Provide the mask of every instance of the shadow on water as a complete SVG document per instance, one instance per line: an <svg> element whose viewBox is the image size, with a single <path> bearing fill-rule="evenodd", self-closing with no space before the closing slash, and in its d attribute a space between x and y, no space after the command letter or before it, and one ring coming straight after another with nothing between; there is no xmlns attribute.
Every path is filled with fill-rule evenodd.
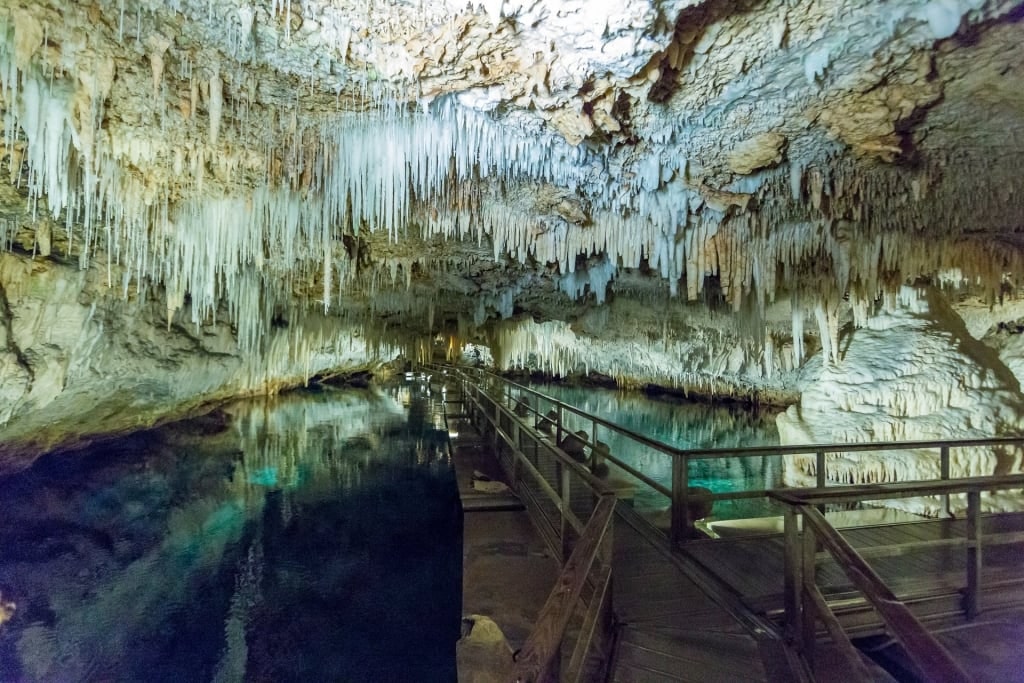
<svg viewBox="0 0 1024 683"><path fill-rule="evenodd" d="M461 520L456 485L444 447L446 438L427 393L413 384L375 390L331 390L234 403L219 414L135 434L78 451L51 453L28 470L0 481L0 595L17 606L12 618L0 626L0 681L366 681L454 681L461 603Z"/></svg>

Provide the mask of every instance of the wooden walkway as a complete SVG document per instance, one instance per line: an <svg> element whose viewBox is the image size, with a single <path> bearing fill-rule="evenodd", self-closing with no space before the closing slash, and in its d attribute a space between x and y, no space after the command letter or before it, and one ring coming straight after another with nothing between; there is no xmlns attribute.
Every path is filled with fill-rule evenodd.
<svg viewBox="0 0 1024 683"><path fill-rule="evenodd" d="M614 611L619 624L618 643L613 664L612 680L627 683L656 683L674 681L770 681L762 657L762 649L748 627L713 600L674 563L667 560L662 549L643 535L621 516L615 530L614 581Z"/></svg>
<svg viewBox="0 0 1024 683"><path fill-rule="evenodd" d="M687 560L672 555L664 538L628 506L620 503L614 529L613 579L613 608L617 635L608 680L630 683L741 681L792 681L778 633L760 629L752 612L737 618L684 571ZM502 469L462 414L462 395L449 389L446 414L450 427L459 434L453 441L453 458L468 528L477 526L481 510L514 510L517 506L505 494L481 494L472 489L472 475L474 471L496 480L502 479ZM500 602L479 597L491 593L498 582L503 593L510 593L509 584L480 576L478 552L467 547L464 595L464 607L482 604L499 612ZM494 619L505 629L514 646L522 642L522 616L536 612L538 607L536 579L519 571L518 580L530 592L530 608ZM537 466L554 480L554 463L540 458ZM535 502L550 515L556 514L550 502L535 493ZM549 570L543 572L549 588L552 584ZM732 609L747 612L737 600ZM694 561L689 571L703 571Z"/></svg>
<svg viewBox="0 0 1024 683"><path fill-rule="evenodd" d="M960 622L959 607L966 581L966 559L964 549L959 547L921 547L910 550L907 544L966 537L965 520L928 520L923 521L845 529L839 531L867 561L899 598L908 604L920 619L939 623ZM781 615L783 604L783 540L781 534L741 539L720 539L689 542L684 549L684 553L715 573L738 594L752 611L774 618ZM1024 599L1024 549L1021 544L986 546L983 561L982 580L990 609L1021 604ZM880 622L859 597L844 572L828 557L819 561L817 583L833 605L845 628L853 635L866 635L879 632ZM1024 513L1005 513L983 517L982 526L985 535L1024 531Z"/></svg>
<svg viewBox="0 0 1024 683"><path fill-rule="evenodd" d="M501 481L502 474L492 450L480 438L462 412L458 395L443 403L443 419L451 434L452 462L456 477L463 514L463 585L462 608L464 617L483 614L498 623L512 650L522 647L558 575L559 566L556 558L551 557L522 504L511 492L492 491L474 485L481 474L492 482Z"/></svg>
<svg viewBox="0 0 1024 683"><path fill-rule="evenodd" d="M628 501L618 503L613 531L612 570L612 606L615 628L607 676L593 680L644 683L739 681L802 681L814 679L782 635L784 563L784 542L781 534L687 541L681 548L670 549L666 535L637 513ZM982 534L1017 533L1017 542L984 547L982 576L984 620L966 624L962 605L966 576L966 552L963 546L942 545L945 539L967 537L965 520L931 520L842 529L841 534L865 558L901 601L940 635L951 651L964 657L963 668L981 673L976 680L1000 680L995 672L1012 670L1012 665L989 656L994 632L1013 639L1023 631L1009 615L1024 602L1024 513L984 516ZM882 634L880 619L851 584L846 575L826 553L818 553L817 583L843 627L853 638ZM849 673L819 624L814 671L819 681L848 678ZM523 483L520 493L541 519L538 528L550 548L559 509L535 486ZM560 467L535 446L528 457L548 485L557 488ZM475 448L473 468L501 477L500 457ZM569 508L583 520L591 513L593 499L584 490L573 488ZM892 677L860 653L871 680L892 681ZM526 420L515 430L535 431ZM1016 643L1001 646L1008 652L1016 651ZM911 551L906 547L911 541L919 545ZM1019 663L1024 671L1024 652ZM514 500L503 503L514 508Z"/></svg>

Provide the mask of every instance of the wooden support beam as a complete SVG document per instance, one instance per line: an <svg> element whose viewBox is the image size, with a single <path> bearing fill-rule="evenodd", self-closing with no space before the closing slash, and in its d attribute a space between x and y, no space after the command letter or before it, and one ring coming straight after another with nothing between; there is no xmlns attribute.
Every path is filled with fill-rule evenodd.
<svg viewBox="0 0 1024 683"><path fill-rule="evenodd" d="M692 520L689 513L688 476L688 457L676 455L672 459L672 497L670 509L670 539L673 545L678 545L691 534L692 526Z"/></svg>
<svg viewBox="0 0 1024 683"><path fill-rule="evenodd" d="M804 590L808 593L804 604L810 603L813 607L817 617L822 621L832 641L845 660L852 681L871 681L875 678L870 674L859 652L853 645L837 618L830 608L817 586L805 584Z"/></svg>
<svg viewBox="0 0 1024 683"><path fill-rule="evenodd" d="M967 513L967 583L964 607L967 619L972 620L981 612L982 534L980 504L980 491L970 491L967 495L968 508Z"/></svg>
<svg viewBox="0 0 1024 683"><path fill-rule="evenodd" d="M784 599L785 621L785 635L790 642L797 642L798 636L802 631L802 603L800 595L800 590L803 582L802 575L803 568L800 553L799 506L787 506L784 510Z"/></svg>
<svg viewBox="0 0 1024 683"><path fill-rule="evenodd" d="M801 625L801 650L808 663L813 663L814 659L816 636L816 622L815 617L816 611L810 599L809 589L816 588L816 556L818 545L817 539L813 527L804 525L800 547L802 565L800 587L801 609L802 620Z"/></svg>
<svg viewBox="0 0 1024 683"><path fill-rule="evenodd" d="M899 640L906 650L911 660L927 680L948 683L967 683L971 679L938 641L934 639L906 606L898 600L877 574L835 529L831 526L820 512L810 505L803 505L805 534L808 526L812 527L821 543L832 555L851 581L865 596L882 618L891 634Z"/></svg>

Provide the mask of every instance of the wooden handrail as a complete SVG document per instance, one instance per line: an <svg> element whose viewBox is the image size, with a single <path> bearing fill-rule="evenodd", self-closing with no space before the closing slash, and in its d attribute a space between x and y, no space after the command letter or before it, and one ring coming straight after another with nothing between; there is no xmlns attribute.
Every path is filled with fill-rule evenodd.
<svg viewBox="0 0 1024 683"><path fill-rule="evenodd" d="M475 368L470 370L490 377L535 396L540 397L554 405L622 434L644 445L673 456L686 456L696 459L707 459L733 457L767 456L830 453L868 452L872 451L953 448L1010 445L1024 445L1024 436L992 437L965 439L946 439L861 443L838 443L716 448L682 449L654 439L560 401L534 389L517 383L481 369Z"/></svg>
<svg viewBox="0 0 1024 683"><path fill-rule="evenodd" d="M768 492L769 497L789 505L837 503L949 494L1019 488L1024 488L1024 474L965 478L940 481L914 481L910 482L830 487L826 489L805 488L774 490Z"/></svg>
<svg viewBox="0 0 1024 683"><path fill-rule="evenodd" d="M903 645L911 659L927 680L948 683L969 682L970 678L942 646L923 626L913 614L892 592L870 566L842 536L828 523L823 514L810 504L800 504L800 510L804 517L804 523L812 528L818 539L831 554L850 580L864 595L880 615L890 631Z"/></svg>
<svg viewBox="0 0 1024 683"><path fill-rule="evenodd" d="M582 534L541 611L536 624L516 659L514 670L514 680L523 683L530 683L543 680L554 659L560 656L561 643L568 623L613 519L616 498L612 493L601 496Z"/></svg>
<svg viewBox="0 0 1024 683"><path fill-rule="evenodd" d="M609 613L612 589L609 538L617 498L604 482L558 447L544 440L538 432L520 422L510 407L460 373L457 377L463 384L463 398L471 412L484 420L495 436L510 447L513 455L512 488L526 500L531 489L521 487L522 475L528 475L540 488L541 492L557 505L562 521L562 530L554 529L554 543L561 541L564 564L558 580L547 600L527 641L514 662L514 680L536 682L553 680L567 626L578 605L583 604L583 626L576 642L567 674L577 681L584 673L584 664L593 646L595 633L607 638L608 627L600 615ZM561 467L561 492L556 490L520 449L522 435L548 451ZM582 481L597 501L586 524L581 523L571 509L568 480L571 475ZM546 516L537 508L526 505L535 525L550 524ZM589 584L594 593L581 602L582 587ZM501 425L510 419L517 437L510 435ZM576 541L569 553L569 526ZM595 563L603 554L604 562Z"/></svg>
<svg viewBox="0 0 1024 683"><path fill-rule="evenodd" d="M948 511L948 495L966 480L949 480L949 454L951 448L966 448L984 446L1024 446L1024 436L963 439L945 439L872 443L843 443L699 449L683 449L655 440L535 390L481 369L452 367L462 381L482 385L486 382L496 383L556 406L560 414L571 413L593 424L622 435L636 443L673 457L672 487L667 487L612 454L602 456L643 484L669 499L671 503L670 538L676 543L686 538L693 524L689 516L689 501L688 464L691 459L709 459L731 457L777 457L787 455L816 455L818 488L779 490L760 489L743 491L713 492L709 497L711 501L756 498L767 496L783 503L793 503L795 495L806 501L811 494L820 496L813 501L821 503L901 497L909 484L917 485L916 495L940 495L944 496L943 507ZM874 484L828 487L825 477L825 459L828 454L859 452L897 451L909 449L936 449L940 463L940 478L894 485ZM494 404L514 416L510 407L503 404L504 398L513 398L509 389L500 391L498 398L489 397ZM986 477L980 491L999 487L1000 477ZM587 438L586 443L593 448L595 444ZM1015 488L1015 482L1002 488ZM449 371L441 366L434 366L439 370ZM1024 488L1024 479L1019 486Z"/></svg>
<svg viewBox="0 0 1024 683"><path fill-rule="evenodd" d="M548 442L541 438L535 430L527 425L521 425L521 429L527 432L538 444L553 453L562 464L570 469L599 495L609 491L606 483L592 474L586 467L569 456L556 444ZM490 415L483 411L484 416L494 429L498 431L506 442L511 443L512 439ZM518 420L510 408L498 402L494 402L492 398L488 396L502 413Z"/></svg>

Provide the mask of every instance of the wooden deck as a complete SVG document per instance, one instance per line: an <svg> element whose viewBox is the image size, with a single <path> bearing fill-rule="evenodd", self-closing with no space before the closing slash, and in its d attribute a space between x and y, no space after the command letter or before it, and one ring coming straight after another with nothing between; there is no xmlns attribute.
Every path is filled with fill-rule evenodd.
<svg viewBox="0 0 1024 683"><path fill-rule="evenodd" d="M966 526L964 520L928 520L924 521L845 529L839 531L867 561L899 598L908 604L920 618L940 622L959 621L961 617L949 613L958 608L966 581L966 555L963 547L909 547L911 543L925 543L966 537ZM689 542L682 551L706 568L714 568L715 573L737 593L752 611L773 618L781 614L783 603L783 540L781 534L743 539L720 539ZM1024 586L1015 585L1024 580L1024 543L985 547L982 577L989 610L1024 602ZM823 558L819 561L817 582L847 629L858 636L876 632L881 623L861 601L844 573L831 559ZM983 517L984 535L1024 531L1024 513L1005 513Z"/></svg>
<svg viewBox="0 0 1024 683"><path fill-rule="evenodd" d="M783 606L783 540L781 535L691 541L669 559L662 548L634 529L634 518L616 525L614 610L621 626L612 679L631 683L679 681L793 681L796 675L774 634L757 633L757 623L735 615L713 599L679 569L689 561L722 582L752 616L780 622ZM964 520L941 520L847 529L842 532L917 616L939 631L955 634L960 642L950 649L977 673L983 666L1006 669L1008 657L1016 663L1014 634L1020 631L1013 621L999 616L1017 614L1024 600L1024 544L986 546L983 574L986 618L975 626L967 624L961 610L966 561L964 548L937 547L908 551L906 544L965 536ZM854 590L840 568L823 557L817 579L846 629L858 637L881 633L879 618ZM983 523L984 534L1024 531L1024 513L985 516ZM884 671L864 658L876 681L892 680ZM993 649L1002 651L1003 661L991 656ZM991 639L1003 636L1003 645L994 645ZM952 634L941 636L948 648ZM979 650L988 653L983 658L971 653ZM977 680L998 680L981 674ZM626 507L624 517L634 517Z"/></svg>
<svg viewBox="0 0 1024 683"><path fill-rule="evenodd" d="M662 681L769 681L758 642L745 626L711 598L675 564L667 560L663 552L621 518L615 529L614 586L613 608L620 627L611 680L627 683L658 683Z"/></svg>
<svg viewBox="0 0 1024 683"><path fill-rule="evenodd" d="M782 636L784 561L784 542L782 534L686 541L681 548L671 549L666 535L633 510L627 501L618 504L613 531L612 593L615 633L607 675L593 680L645 683L688 681L812 681L810 672ZM963 610L963 593L966 582L967 552L963 546L944 545L945 540L967 537L965 520L930 520L840 529L841 533L919 619L929 625L966 669L978 674L977 680L1000 680L998 671L1024 670L1024 651L1016 660L1017 616L1024 613L1024 512L983 517L982 619L966 623ZM817 584L845 630L854 638L881 634L881 621L828 554L817 554ZM518 491L548 548L557 547L559 508L534 484L523 484ZM818 680L838 680L850 676L819 624L815 663ZM534 446L525 456L552 488L557 488L560 468L552 455ZM472 468L489 474L502 472L503 456L486 455L486 447L474 449ZM568 507L583 520L591 513L594 498L584 489L573 488ZM893 681L888 674L860 653L871 680ZM991 534L1018 534L1007 544L990 544ZM517 429L533 430L525 420Z"/></svg>
<svg viewBox="0 0 1024 683"><path fill-rule="evenodd" d="M519 500L509 492L485 492L474 487L474 480L480 473L495 481L501 481L501 471L491 451L460 412L460 403L456 397L444 403L444 418L451 435L452 457L463 513L463 585L462 608L464 617L480 614L496 620L513 651L523 645L558 574L558 562L549 553Z"/></svg>

